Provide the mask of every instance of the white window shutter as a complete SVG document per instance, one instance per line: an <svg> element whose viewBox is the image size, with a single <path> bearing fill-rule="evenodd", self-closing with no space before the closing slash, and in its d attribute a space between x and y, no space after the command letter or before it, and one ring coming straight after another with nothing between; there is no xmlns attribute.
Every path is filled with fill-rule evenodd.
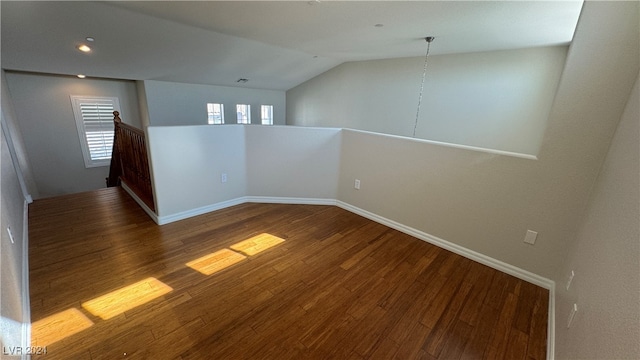
<svg viewBox="0 0 640 360"><path fill-rule="evenodd" d="M83 155L86 167L108 166L110 162L114 136L113 111L120 109L118 98L108 97L95 97L71 96L72 103Z"/></svg>

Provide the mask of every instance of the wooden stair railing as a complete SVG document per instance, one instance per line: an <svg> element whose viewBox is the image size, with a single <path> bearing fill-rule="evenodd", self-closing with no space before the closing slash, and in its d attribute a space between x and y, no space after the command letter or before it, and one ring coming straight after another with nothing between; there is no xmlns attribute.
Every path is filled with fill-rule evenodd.
<svg viewBox="0 0 640 360"><path fill-rule="evenodd" d="M114 138L109 177L106 179L108 188L118 186L123 182L153 211L155 211L147 150L145 136L143 131L122 122L118 111L114 111Z"/></svg>

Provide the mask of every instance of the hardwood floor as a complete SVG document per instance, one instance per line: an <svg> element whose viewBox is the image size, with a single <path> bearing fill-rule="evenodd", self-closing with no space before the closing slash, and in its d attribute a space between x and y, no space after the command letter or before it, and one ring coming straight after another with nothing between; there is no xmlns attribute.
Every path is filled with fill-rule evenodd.
<svg viewBox="0 0 640 360"><path fill-rule="evenodd" d="M546 351L548 291L333 206L265 204L245 204L159 227L118 187L99 191L36 201L29 207L30 235L30 282L34 345L46 346L47 353L35 359L473 359L545 359ZM85 320L70 320L70 310ZM95 308L112 311L105 316ZM138 298L148 302L137 305Z"/></svg>

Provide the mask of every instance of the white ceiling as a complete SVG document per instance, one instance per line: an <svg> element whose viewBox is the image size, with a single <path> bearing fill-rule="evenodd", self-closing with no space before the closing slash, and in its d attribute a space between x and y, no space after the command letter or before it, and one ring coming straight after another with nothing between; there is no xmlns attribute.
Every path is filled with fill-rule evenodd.
<svg viewBox="0 0 640 360"><path fill-rule="evenodd" d="M565 44L571 41L583 1L326 1L188 1L59 2L1 1L2 31L2 67L6 69L71 75L83 73L89 76L138 80L157 80L287 90L343 62L417 56L424 56L426 48L425 36L436 36L430 50L433 55L510 49ZM81 53L75 49L88 36L95 37L90 55ZM240 78L249 78L246 84L235 83Z"/></svg>

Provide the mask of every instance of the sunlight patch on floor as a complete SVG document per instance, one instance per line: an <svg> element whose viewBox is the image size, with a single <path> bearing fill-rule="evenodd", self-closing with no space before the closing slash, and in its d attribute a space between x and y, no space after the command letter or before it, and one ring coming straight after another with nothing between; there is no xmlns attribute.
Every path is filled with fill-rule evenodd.
<svg viewBox="0 0 640 360"><path fill-rule="evenodd" d="M94 315L106 320L125 312L140 305L144 304L173 290L171 287L156 279L151 277L135 283L83 303L82 307Z"/></svg>
<svg viewBox="0 0 640 360"><path fill-rule="evenodd" d="M92 326L94 323L89 319L79 310L75 308L72 308L47 317L32 323L31 327L32 341L32 346L38 346L45 347L65 338L80 332Z"/></svg>
<svg viewBox="0 0 640 360"><path fill-rule="evenodd" d="M228 249L223 249L218 251L194 260L186 264L189 267L205 275L210 275L220 271L230 266L246 259L246 256L230 250Z"/></svg>
<svg viewBox="0 0 640 360"><path fill-rule="evenodd" d="M267 233L263 233L243 241L235 244L231 246L231 249L242 252L247 255L251 256L261 252L277 245L285 241L285 240L276 236Z"/></svg>

